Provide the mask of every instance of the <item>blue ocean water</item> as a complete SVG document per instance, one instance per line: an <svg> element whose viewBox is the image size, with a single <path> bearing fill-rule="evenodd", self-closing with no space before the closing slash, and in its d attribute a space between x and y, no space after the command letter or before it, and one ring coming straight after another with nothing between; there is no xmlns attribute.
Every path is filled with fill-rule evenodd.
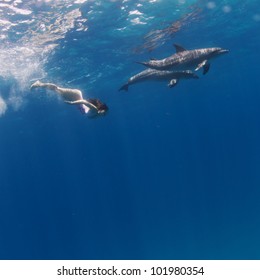
<svg viewBox="0 0 260 280"><path fill-rule="evenodd" d="M222 0L216 1L196 0L114 0L108 1L73 0L55 1L34 0L22 1L0 1L0 224L0 259L260 259L260 113L259 46L260 5L258 0ZM173 42L190 49L209 47L221 47L231 51L212 62L209 72L204 76L199 70L200 80L184 80L170 90L165 83L148 82L131 86L128 92L117 91L129 77L145 69L134 62L148 60L152 57L163 58L174 53ZM30 85L37 79L67 87L81 89L86 98L99 98L109 106L109 112L106 116L93 119L84 116L72 106L65 105L52 91L29 91Z"/></svg>

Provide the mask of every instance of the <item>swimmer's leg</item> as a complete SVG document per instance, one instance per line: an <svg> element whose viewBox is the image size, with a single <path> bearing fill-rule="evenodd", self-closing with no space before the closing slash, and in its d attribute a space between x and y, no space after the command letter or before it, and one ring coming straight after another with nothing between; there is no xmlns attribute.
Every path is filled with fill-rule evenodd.
<svg viewBox="0 0 260 280"><path fill-rule="evenodd" d="M70 95L70 97L73 96L72 100L76 98L76 100L82 99L82 93L81 91L77 89L63 88L57 86L57 85L50 83L43 83L39 81L37 81L31 85L31 90L35 88L40 87L55 91L56 92L63 96L66 100Z"/></svg>
<svg viewBox="0 0 260 280"><path fill-rule="evenodd" d="M48 83L43 83L38 80L39 81L37 81L31 85L30 90L31 88L31 90L35 88L40 87L46 88L50 90L58 91L58 86L54 85L56 84Z"/></svg>

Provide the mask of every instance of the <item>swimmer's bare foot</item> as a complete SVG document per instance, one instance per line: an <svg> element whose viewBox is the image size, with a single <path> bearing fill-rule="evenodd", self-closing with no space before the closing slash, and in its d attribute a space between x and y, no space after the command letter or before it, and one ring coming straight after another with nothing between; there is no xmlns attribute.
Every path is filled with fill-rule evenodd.
<svg viewBox="0 0 260 280"><path fill-rule="evenodd" d="M44 84L42 83L38 80L36 82L31 85L30 90L31 90L37 87L40 87Z"/></svg>

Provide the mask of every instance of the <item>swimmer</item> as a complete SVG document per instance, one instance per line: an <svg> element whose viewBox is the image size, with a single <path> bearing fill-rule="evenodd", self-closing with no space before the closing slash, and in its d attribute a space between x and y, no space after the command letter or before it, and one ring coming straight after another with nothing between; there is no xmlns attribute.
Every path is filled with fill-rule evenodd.
<svg viewBox="0 0 260 280"><path fill-rule="evenodd" d="M57 86L57 85L50 83L43 83L39 81L37 81L31 85L30 89L38 88L40 87L55 91L57 93L63 98L65 103L72 105L77 105L78 109L84 114L97 115L104 115L108 110L108 109L107 105L103 103L98 99L93 99L91 98L87 99L83 99L83 95L81 91L77 89L62 88Z"/></svg>

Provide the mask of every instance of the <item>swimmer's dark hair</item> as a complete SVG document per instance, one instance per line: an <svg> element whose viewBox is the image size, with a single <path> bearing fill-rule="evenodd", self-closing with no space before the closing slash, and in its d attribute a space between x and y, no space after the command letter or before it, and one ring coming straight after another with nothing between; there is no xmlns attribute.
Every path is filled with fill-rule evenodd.
<svg viewBox="0 0 260 280"><path fill-rule="evenodd" d="M95 106L98 110L98 113L103 113L107 112L109 108L108 107L105 103L102 103L99 99L95 99L89 98L91 99L86 100Z"/></svg>

